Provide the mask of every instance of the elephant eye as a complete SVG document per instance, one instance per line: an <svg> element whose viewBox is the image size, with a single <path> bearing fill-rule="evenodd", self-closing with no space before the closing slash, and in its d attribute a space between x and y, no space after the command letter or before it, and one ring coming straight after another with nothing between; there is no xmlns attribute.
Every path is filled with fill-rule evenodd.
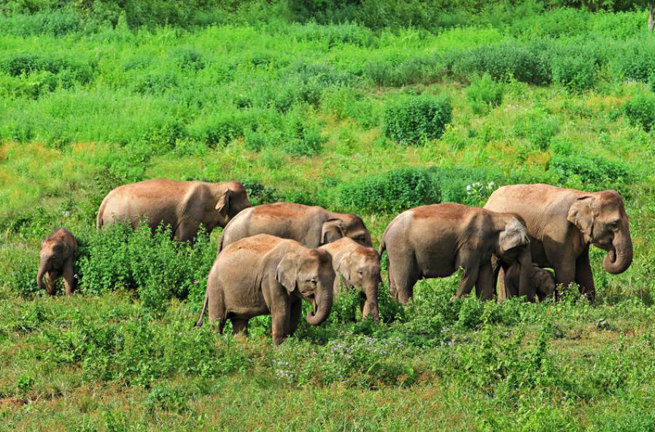
<svg viewBox="0 0 655 432"><path fill-rule="evenodd" d="M614 221L609 223L608 222L607 226L609 229L614 230L618 229L618 221Z"/></svg>

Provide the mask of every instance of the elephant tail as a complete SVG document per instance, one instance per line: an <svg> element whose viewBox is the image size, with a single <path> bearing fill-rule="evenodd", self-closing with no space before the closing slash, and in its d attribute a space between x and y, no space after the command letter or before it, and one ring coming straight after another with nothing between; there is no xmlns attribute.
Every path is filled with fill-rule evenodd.
<svg viewBox="0 0 655 432"><path fill-rule="evenodd" d="M96 229L99 230L102 228L103 224L103 217L107 199L105 198L101 204L101 205L98 212L96 224Z"/></svg>
<svg viewBox="0 0 655 432"><path fill-rule="evenodd" d="M208 304L208 290L207 290L204 301L203 307L201 313L201 314L198 320L195 324L196 327L202 327L204 319L204 317Z"/></svg>
<svg viewBox="0 0 655 432"><path fill-rule="evenodd" d="M381 241L381 242L378 253L379 253L380 256L382 256L383 252L386 251L386 244L384 238Z"/></svg>

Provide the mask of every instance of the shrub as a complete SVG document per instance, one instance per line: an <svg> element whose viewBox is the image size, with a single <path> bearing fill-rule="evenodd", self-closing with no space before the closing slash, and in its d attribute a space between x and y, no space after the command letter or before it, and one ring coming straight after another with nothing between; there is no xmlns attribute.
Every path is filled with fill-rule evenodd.
<svg viewBox="0 0 655 432"><path fill-rule="evenodd" d="M463 53L459 52L453 53L448 62L448 69L457 77L468 78L475 74L488 73L494 80L504 80L512 77L519 81L539 85L549 84L551 80L551 73L548 56L550 47L543 43L524 45L512 42L505 44L479 47Z"/></svg>
<svg viewBox="0 0 655 432"><path fill-rule="evenodd" d="M411 57L400 61L394 59L380 60L372 60L366 63L364 67L364 75L373 81L377 86L387 86L396 87L419 83L438 77L442 72L436 57Z"/></svg>
<svg viewBox="0 0 655 432"><path fill-rule="evenodd" d="M178 86L178 77L171 71L164 70L162 71L155 71L139 74L136 75L134 84L131 86L134 92L144 94L160 94L165 92Z"/></svg>
<svg viewBox="0 0 655 432"><path fill-rule="evenodd" d="M608 160L600 156L592 155L588 156L576 155L562 155L556 154L552 158L549 164L549 171L553 171L558 175L561 182L568 182L570 177L575 176L579 177L584 186L596 188L617 188L618 185L627 181L631 178L628 167L622 163Z"/></svg>
<svg viewBox="0 0 655 432"><path fill-rule="evenodd" d="M398 212L413 207L425 204L439 203L441 199L441 193L439 185L431 174L430 170L425 168L405 168L387 172L386 174L362 178L358 180L340 185L337 190L336 202L339 207L353 211L376 212Z"/></svg>
<svg viewBox="0 0 655 432"><path fill-rule="evenodd" d="M326 139L322 136L320 127L315 123L303 117L303 113L298 111L288 115L286 121L286 142L283 147L284 152L292 156L313 156L319 154L322 150L322 146Z"/></svg>
<svg viewBox="0 0 655 432"><path fill-rule="evenodd" d="M564 86L570 91L580 91L593 88L596 80L596 72L594 60L588 56L584 55L564 55L566 56L557 57L552 61L553 80Z"/></svg>
<svg viewBox="0 0 655 432"><path fill-rule="evenodd" d="M482 77L474 80L472 82L466 93L468 99L472 109L476 113L481 113L490 108L496 107L502 103L504 92L504 84L495 82L487 72Z"/></svg>
<svg viewBox="0 0 655 432"><path fill-rule="evenodd" d="M445 96L422 95L415 97L407 97L389 105L385 108L383 122L384 133L389 138L402 144L417 144L430 139L437 139L441 137L445 130L446 125L452 120L452 107L449 99Z"/></svg>
<svg viewBox="0 0 655 432"><path fill-rule="evenodd" d="M557 117L549 114L543 109L538 108L518 118L514 127L514 132L518 137L528 139L529 142L539 149L543 151L547 150L553 137L559 132L559 121Z"/></svg>
<svg viewBox="0 0 655 432"><path fill-rule="evenodd" d="M114 224L88 238L80 254L79 265L81 276L81 287L84 292L97 293L124 288L135 289L141 298L144 307L156 313L162 313L166 308L171 297L186 298L191 294L195 298L202 298L206 284L206 278L215 255L215 251L207 236L200 233L193 248L185 243L179 243L171 238L170 228L160 229L153 235L147 226L141 224L136 230L121 224Z"/></svg>
<svg viewBox="0 0 655 432"><path fill-rule="evenodd" d="M655 123L655 96L651 94L641 94L641 93L634 96L627 101L624 106L624 112L631 124L641 126L646 131L650 131Z"/></svg>

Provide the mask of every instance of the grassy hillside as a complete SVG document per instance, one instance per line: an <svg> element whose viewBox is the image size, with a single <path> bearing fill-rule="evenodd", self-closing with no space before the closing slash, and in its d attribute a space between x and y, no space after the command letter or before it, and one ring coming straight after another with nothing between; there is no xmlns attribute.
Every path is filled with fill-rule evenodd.
<svg viewBox="0 0 655 432"><path fill-rule="evenodd" d="M43 14L0 17L0 307L0 415L8 430L54 429L79 430L218 429L406 430L410 429L521 430L653 430L655 389L653 307L655 293L654 212L655 43L640 12L591 14L567 8L477 27L458 27L434 33L418 29L372 29L354 24L299 24L273 19L251 24L226 24L186 30L176 26L131 31L123 14L115 26L84 21L59 11L43 26ZM314 328L302 323L297 335L275 349L270 342L270 318L254 319L249 339L214 335L207 324L202 330L190 328L200 309L218 230L191 249L171 243L163 233L152 237L144 230L94 232L95 212L105 194L119 184L155 177L243 181L254 203L289 200L362 214L377 244L386 224L401 210L428 202L452 201L481 206L491 192L502 184L541 182L588 190L618 189L626 200L635 250L633 267L619 277L602 272L602 250L591 251L599 299L592 307L572 293L559 303L527 304L514 300L499 305L470 299L451 302L458 277L419 282L414 303L405 309L389 299L386 283L380 294L382 325L352 321L356 295L344 297L326 323ZM71 298L48 298L34 286L40 240L57 226L66 226L83 241L78 264L81 291Z"/></svg>

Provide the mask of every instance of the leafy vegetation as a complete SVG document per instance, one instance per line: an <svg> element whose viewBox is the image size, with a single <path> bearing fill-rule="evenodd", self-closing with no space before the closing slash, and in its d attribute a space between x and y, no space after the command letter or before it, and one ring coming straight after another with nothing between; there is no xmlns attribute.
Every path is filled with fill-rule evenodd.
<svg viewBox="0 0 655 432"><path fill-rule="evenodd" d="M655 44L646 29L646 13L622 2L339 1L100 1L10 0L0 10L0 348L0 416L8 429L133 430L161 429L476 430L653 430L655 251L653 148ZM252 319L247 339L215 334L210 325L193 329L204 299L206 275L215 255L218 231L200 236L194 246L173 243L165 227L156 232L119 226L96 233L94 223L97 209L106 193L120 184L155 177L209 181L242 180L254 205L283 199L362 214L376 245L390 219L409 207L441 201L481 206L495 189L505 184L542 182L587 190L619 189L626 201L635 249L633 266L621 276L602 272L603 250L590 248L598 295L593 306L568 289L559 303L528 304L516 298L499 304L468 298L451 302L459 276L418 282L413 303L404 308L389 297L386 281L380 291L381 324L360 320L359 292L343 293L327 322L315 328L302 322L296 335L277 348L270 344L270 317ZM35 284L40 241L56 227L67 226L81 241L76 271L81 289L71 297L48 297Z"/></svg>

